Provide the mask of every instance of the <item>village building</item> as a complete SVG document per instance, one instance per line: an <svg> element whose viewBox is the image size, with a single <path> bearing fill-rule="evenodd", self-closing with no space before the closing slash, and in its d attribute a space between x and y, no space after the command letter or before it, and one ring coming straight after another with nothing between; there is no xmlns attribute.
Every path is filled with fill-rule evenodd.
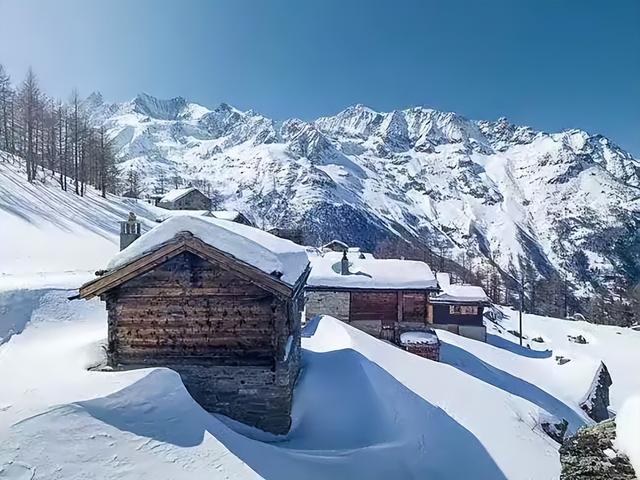
<svg viewBox="0 0 640 480"><path fill-rule="evenodd" d="M218 219L230 221L241 224L249 226L255 227L254 223L245 215L241 212L233 210L215 210L207 213L206 215L208 215Z"/></svg>
<svg viewBox="0 0 640 480"><path fill-rule="evenodd" d="M155 221L160 223L170 218L178 216L199 216L210 217L234 222L249 226L255 226L251 220L241 212L233 210L219 210L215 211L203 210L168 210L156 216Z"/></svg>
<svg viewBox="0 0 640 480"><path fill-rule="evenodd" d="M482 286L451 284L449 275L445 273L438 273L437 278L441 292L430 298L432 313L433 327L445 329L454 333L477 340L486 341L486 329L484 325L483 314L484 307L492 305Z"/></svg>
<svg viewBox="0 0 640 480"><path fill-rule="evenodd" d="M204 195L200 190L195 187L189 187L187 188L181 188L172 190L167 193L158 201L157 206L171 210L211 210L211 199Z"/></svg>
<svg viewBox="0 0 640 480"><path fill-rule="evenodd" d="M107 362L113 369L128 369L152 366L168 367L178 372L191 395L208 411L222 414L267 431L282 434L289 430L293 388L300 368L300 329L303 304L303 289L309 270L308 258L304 248L255 228L207 217L178 216L168 219L140 237L112 259L105 273L80 288L79 298L89 299L97 296L106 302L108 317Z"/></svg>
<svg viewBox="0 0 640 480"><path fill-rule="evenodd" d="M334 251L335 252L344 252L349 250L349 246L345 243L339 240L334 239L321 247L321 250L324 252Z"/></svg>
<svg viewBox="0 0 640 480"><path fill-rule="evenodd" d="M160 202L165 195L166 194L160 193L152 193L148 195L147 196L147 202L155 206L158 206Z"/></svg>
<svg viewBox="0 0 640 480"><path fill-rule="evenodd" d="M310 257L312 269L306 286L306 319L319 314L331 315L377 337L389 339L397 342L401 333L407 330L426 330L432 322L431 313L429 307L429 296L437 292L437 280L425 262L394 259L376 259L371 254L358 251L328 252Z"/></svg>

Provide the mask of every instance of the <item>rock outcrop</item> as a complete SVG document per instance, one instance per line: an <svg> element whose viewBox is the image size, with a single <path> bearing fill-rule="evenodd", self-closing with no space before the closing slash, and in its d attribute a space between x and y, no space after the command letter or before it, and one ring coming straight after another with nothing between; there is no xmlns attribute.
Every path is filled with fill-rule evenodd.
<svg viewBox="0 0 640 480"><path fill-rule="evenodd" d="M585 400L579 406L586 412L589 417L598 422L605 420L609 418L609 389L613 382L605 364L602 361L594 377L591 387L587 393Z"/></svg>
<svg viewBox="0 0 640 480"><path fill-rule="evenodd" d="M599 424L581 429L574 436L567 439L560 449L562 469L560 480L633 480L638 478L627 456L615 449L616 425L614 420L608 420Z"/></svg>

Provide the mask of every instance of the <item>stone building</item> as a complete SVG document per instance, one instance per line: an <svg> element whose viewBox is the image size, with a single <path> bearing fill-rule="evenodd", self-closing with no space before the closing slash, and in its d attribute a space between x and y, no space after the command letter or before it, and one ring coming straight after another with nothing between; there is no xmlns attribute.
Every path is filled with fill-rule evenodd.
<svg viewBox="0 0 640 480"><path fill-rule="evenodd" d="M211 200L199 190L195 187L185 188L175 189L168 192L158 201L157 206L171 210L211 210Z"/></svg>
<svg viewBox="0 0 640 480"><path fill-rule="evenodd" d="M343 252L328 251L310 259L312 267L306 289L306 318L309 319L318 314L324 314L333 316L375 336L397 341L400 333L408 328L419 331L432 323L428 306L429 296L437 292L437 282L428 265L423 262L397 259L376 259L370 254L357 251Z"/></svg>
<svg viewBox="0 0 640 480"><path fill-rule="evenodd" d="M307 255L303 248L255 228L206 217L179 216L170 218L143 235L113 258L104 274L80 288L79 297L86 299L98 296L105 302L108 314L107 362L114 369L128 369L152 366L164 366L177 371L194 399L209 411L222 414L267 431L282 434L289 430L293 388L299 371L301 310L303 305L303 288L309 272Z"/></svg>

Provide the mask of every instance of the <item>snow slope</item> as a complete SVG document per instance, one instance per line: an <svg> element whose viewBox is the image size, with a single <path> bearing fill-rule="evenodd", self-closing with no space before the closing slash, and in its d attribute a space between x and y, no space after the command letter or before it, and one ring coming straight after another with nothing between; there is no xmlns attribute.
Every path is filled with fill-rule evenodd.
<svg viewBox="0 0 640 480"><path fill-rule="evenodd" d="M327 316L306 326L303 341L303 369L295 394L292 431L285 437L274 437L205 412L191 399L176 374L166 369L146 369L127 372L99 372L86 370L100 361L106 334L105 312L99 301L66 301L69 291L43 291L25 330L0 347L0 377L12 379L0 393L0 469L7 478L91 479L269 478L290 479L405 478L551 479L559 477L558 445L540 430L540 421L567 418L571 431L589 422L574 403L581 387L588 388L590 359L558 366L551 357L511 345L484 344L442 332L442 364L412 355ZM603 339L601 349L618 347ZM617 370L612 371L615 386Z"/></svg>
<svg viewBox="0 0 640 480"><path fill-rule="evenodd" d="M72 287L85 280L92 278L95 271L104 267L109 259L118 251L119 222L126 219L130 211L134 212L143 223L144 231L157 224L153 220L163 211L142 201L117 197L109 195L104 200L93 188L88 188L85 197L80 198L72 192L72 186L64 193L54 179L39 172L40 178L32 184L27 183L17 158L5 157L0 151L0 246L0 290L17 288L22 284L29 288L39 285L44 287L52 285Z"/></svg>
<svg viewBox="0 0 640 480"><path fill-rule="evenodd" d="M413 356L326 316L304 340L304 369L296 390L292 431L284 438L273 438L206 413L191 399L176 374L166 369L150 369L127 372L92 372L85 369L99 361L106 331L104 310L98 301L66 303L63 291L44 294L39 307L34 310L31 325L0 348L0 375L14 379L0 394L0 465L9 473L8 478L87 478L202 478L213 473L213 478L439 478L552 478L558 475L557 445L535 427L542 408L528 399L508 392L442 363L435 363ZM574 429L585 421L579 413L559 404L556 413L570 414ZM536 465L535 473L522 469L522 465Z"/></svg>

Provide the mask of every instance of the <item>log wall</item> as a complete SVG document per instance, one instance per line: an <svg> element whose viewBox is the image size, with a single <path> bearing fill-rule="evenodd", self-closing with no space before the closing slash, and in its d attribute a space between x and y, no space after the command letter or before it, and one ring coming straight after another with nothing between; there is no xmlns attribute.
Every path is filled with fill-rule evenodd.
<svg viewBox="0 0 640 480"><path fill-rule="evenodd" d="M232 272L190 253L182 253L151 271L134 278L104 295L108 312L108 357L110 365L116 368L134 368L144 366L165 366L177 371L193 397L206 409L276 433L284 433L289 429L292 392L299 367L301 294L295 298L281 298Z"/></svg>

